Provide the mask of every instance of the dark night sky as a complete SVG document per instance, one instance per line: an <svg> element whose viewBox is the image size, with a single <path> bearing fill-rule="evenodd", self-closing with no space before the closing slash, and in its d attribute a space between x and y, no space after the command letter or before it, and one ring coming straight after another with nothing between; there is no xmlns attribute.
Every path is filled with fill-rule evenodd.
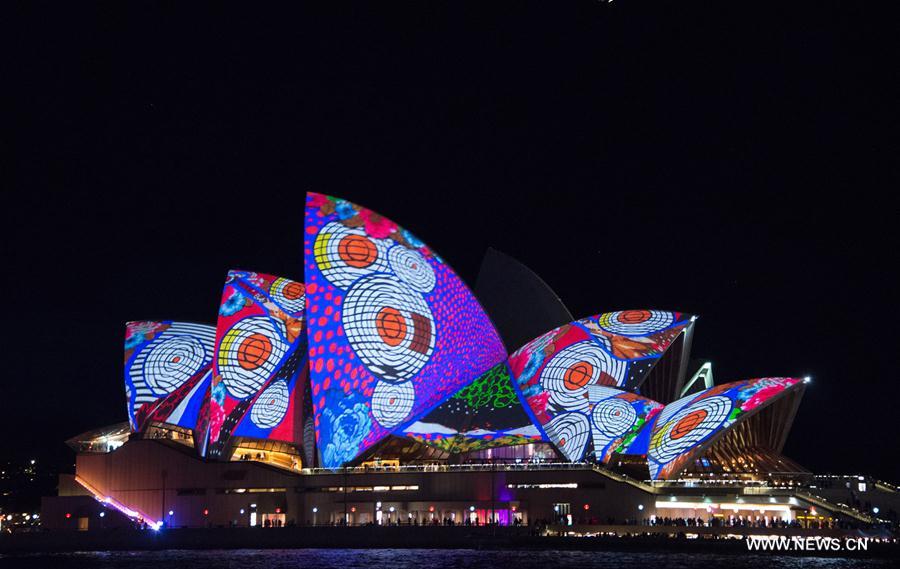
<svg viewBox="0 0 900 569"><path fill-rule="evenodd" d="M648 307L683 310L699 315L693 355L712 359L718 382L768 375L813 375L785 452L816 472L869 473L900 483L896 418L897 208L881 196L897 187L898 107L895 18L864 5L817 3L805 8L751 2L725 12L678 2L649 7L618 0L610 5L594 2L452 6L413 2L381 12L360 7L287 13L218 7L188 12L146 4L32 5L16 14L4 59L8 148L3 161L3 385L3 453L66 463L72 458L61 441L89 428L125 420L121 373L123 322L132 319L175 319L214 323L225 270L240 267L300 278L304 192L311 189L352 199L392 217L428 241L471 284L486 246L495 246L538 271L578 316L616 309Z"/></svg>

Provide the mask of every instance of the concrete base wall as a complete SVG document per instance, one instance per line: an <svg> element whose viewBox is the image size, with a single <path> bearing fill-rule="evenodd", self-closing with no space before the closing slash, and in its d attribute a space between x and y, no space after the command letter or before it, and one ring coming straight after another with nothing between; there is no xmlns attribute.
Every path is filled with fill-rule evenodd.
<svg viewBox="0 0 900 569"><path fill-rule="evenodd" d="M529 470L521 471L437 471L298 474L255 462L219 462L199 460L190 449L182 449L166 441L135 440L108 454L78 454L76 476L103 499L109 497L140 513L152 522L163 521L170 527L223 527L261 525L269 518L281 525L306 525L351 524L441 524L450 519L455 525L486 524L492 517L503 525L551 523L571 517L573 522L637 519L651 513L654 497L637 488L610 479L590 469Z"/></svg>

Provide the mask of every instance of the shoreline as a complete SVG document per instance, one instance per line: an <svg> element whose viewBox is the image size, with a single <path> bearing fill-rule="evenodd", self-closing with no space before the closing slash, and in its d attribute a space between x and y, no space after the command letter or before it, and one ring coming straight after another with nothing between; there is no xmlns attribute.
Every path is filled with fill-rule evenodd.
<svg viewBox="0 0 900 569"><path fill-rule="evenodd" d="M848 532L809 530L805 532L744 531L752 528L729 528L728 534L712 531L692 539L685 537L697 528L624 526L580 526L579 531L619 530L641 532L640 535L603 535L587 537L560 535L536 535L531 527L466 527L374 526L352 527L313 526L307 527L261 528L173 528L160 531L124 529L79 532L75 531L25 532L0 536L0 555L89 551L231 550L240 549L426 549L620 551L625 552L681 552L862 558L900 557L900 543L870 543L867 551L788 550L772 551L749 551L744 539L725 539L724 535L782 535L802 537L860 537Z"/></svg>

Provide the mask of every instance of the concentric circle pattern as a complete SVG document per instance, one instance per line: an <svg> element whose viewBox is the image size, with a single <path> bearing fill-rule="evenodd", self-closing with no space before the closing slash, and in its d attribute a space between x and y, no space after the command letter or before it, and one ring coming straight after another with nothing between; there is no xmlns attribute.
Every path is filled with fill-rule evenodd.
<svg viewBox="0 0 900 569"><path fill-rule="evenodd" d="M272 284L270 290L270 294L273 300L286 312L295 317L305 309L305 286L301 283L285 278L278 278Z"/></svg>
<svg viewBox="0 0 900 569"><path fill-rule="evenodd" d="M418 252L401 245L396 245L389 250L388 255L391 268L399 278L413 289L421 293L430 293L435 286L436 278L434 271L426 259Z"/></svg>
<svg viewBox="0 0 900 569"><path fill-rule="evenodd" d="M373 374L385 380L396 382L410 379L426 365L434 349L435 343L434 320L430 309L421 295L392 275L379 274L363 278L352 287L343 302L343 324L347 339L356 354Z"/></svg>
<svg viewBox="0 0 900 569"><path fill-rule="evenodd" d="M189 336L175 336L159 339L146 348L146 358L142 363L141 372L144 380L153 393L159 396L169 394L187 381L202 368L207 359L207 353L201 342L197 339Z"/></svg>
<svg viewBox="0 0 900 569"><path fill-rule="evenodd" d="M284 330L276 331L272 320L263 316L254 316L238 321L225 334L219 347L218 360L218 372L226 389L235 398L244 399L258 391L277 369L288 349L283 339Z"/></svg>
<svg viewBox="0 0 900 569"><path fill-rule="evenodd" d="M598 383L602 374L607 374L618 386L624 380L627 363L616 359L591 340L574 343L560 351L551 358L542 371L540 380L545 390L550 393L550 402L561 409L568 410L586 410L588 405L587 388Z"/></svg>
<svg viewBox="0 0 900 569"><path fill-rule="evenodd" d="M675 321L675 315L671 312L647 310L629 310L601 314L598 318L598 325L609 333L624 336L645 336L662 330L672 325Z"/></svg>
<svg viewBox="0 0 900 569"><path fill-rule="evenodd" d="M619 437L628 432L634 425L638 418L637 413L634 408L629 402L619 398L611 398L602 401L595 405L592 413L592 417L595 428L604 435L611 438Z"/></svg>
<svg viewBox="0 0 900 569"><path fill-rule="evenodd" d="M250 419L258 428L265 429L273 428L279 425L286 416L289 404L289 392L287 384L284 380L276 380L265 389L257 398L250 410Z"/></svg>
<svg viewBox="0 0 900 569"><path fill-rule="evenodd" d="M412 382L393 383L379 381L375 387L371 402L371 408L373 416L377 422L386 428L392 428L400 424L410 415L415 399L415 392Z"/></svg>
<svg viewBox="0 0 900 569"><path fill-rule="evenodd" d="M319 270L336 287L345 289L361 277L388 270L387 245L384 240L370 237L361 229L347 227L338 222L330 222L321 229L314 244L314 257Z"/></svg>
<svg viewBox="0 0 900 569"><path fill-rule="evenodd" d="M731 412L733 404L730 398L723 396L710 396L702 399L684 407L674 414L664 423L658 423L651 438L648 457L659 464L665 464L699 444L725 424Z"/></svg>
<svg viewBox="0 0 900 569"><path fill-rule="evenodd" d="M545 425L544 429L552 441L569 461L578 461L582 459L587 445L590 432L590 423L587 415L577 412L572 412L559 415Z"/></svg>

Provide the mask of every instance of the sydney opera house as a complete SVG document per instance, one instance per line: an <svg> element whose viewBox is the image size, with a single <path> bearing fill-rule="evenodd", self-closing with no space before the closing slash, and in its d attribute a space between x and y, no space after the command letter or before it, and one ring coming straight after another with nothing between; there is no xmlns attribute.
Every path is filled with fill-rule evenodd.
<svg viewBox="0 0 900 569"><path fill-rule="evenodd" d="M387 218L342 199L311 193L306 199L303 271L285 278L241 269L228 272L215 322L205 323L134 321L126 324L124 351L124 422L79 435L67 442L77 453L75 475L61 480L60 496L44 502L43 522L47 527L94 527L99 507L146 527L267 526L319 524L580 524L667 517L806 521L869 517L863 512L815 490L814 475L781 453L807 384L802 378L770 377L715 383L710 363L689 358L696 316L672 310L616 310L576 319L542 280L516 261L494 250L486 255L473 293L429 245Z"/></svg>

